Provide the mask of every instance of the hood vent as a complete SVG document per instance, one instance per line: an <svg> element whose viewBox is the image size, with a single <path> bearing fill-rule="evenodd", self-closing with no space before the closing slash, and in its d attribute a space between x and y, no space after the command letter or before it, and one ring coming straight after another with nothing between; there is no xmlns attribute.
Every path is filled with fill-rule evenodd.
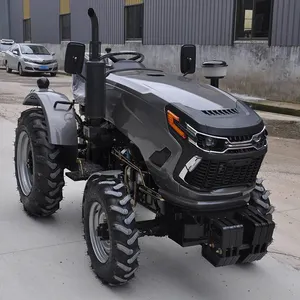
<svg viewBox="0 0 300 300"><path fill-rule="evenodd" d="M202 112L207 115L212 116L218 116L231 115L238 114L238 110L236 109L225 109L221 110L203 110Z"/></svg>

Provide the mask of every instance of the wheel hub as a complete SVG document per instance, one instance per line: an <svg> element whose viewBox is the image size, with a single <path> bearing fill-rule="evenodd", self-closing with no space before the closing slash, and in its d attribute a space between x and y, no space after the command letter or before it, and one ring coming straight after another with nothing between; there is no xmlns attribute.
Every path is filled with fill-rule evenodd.
<svg viewBox="0 0 300 300"><path fill-rule="evenodd" d="M27 196L30 194L32 187L33 181L34 167L32 153L32 148L30 140L28 135L26 131L22 131L19 136L17 148L17 174L19 181L20 187L24 195Z"/></svg>
<svg viewBox="0 0 300 300"><path fill-rule="evenodd" d="M108 260L111 249L111 244L109 234L107 221L106 214L102 207L100 203L94 202L91 207L89 215L89 231L92 247L97 258L100 262L104 264Z"/></svg>

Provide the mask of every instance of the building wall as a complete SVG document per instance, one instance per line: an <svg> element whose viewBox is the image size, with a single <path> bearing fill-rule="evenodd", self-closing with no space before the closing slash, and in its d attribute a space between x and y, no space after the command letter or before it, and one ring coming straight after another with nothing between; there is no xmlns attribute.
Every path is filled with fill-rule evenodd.
<svg viewBox="0 0 300 300"><path fill-rule="evenodd" d="M23 1L19 0L9 0L10 2L10 8L9 6L10 14L10 38L14 39L17 42L22 42L23 40Z"/></svg>
<svg viewBox="0 0 300 300"><path fill-rule="evenodd" d="M234 6L234 0L148 0L144 0L144 35L143 44L177 44L192 43L200 45L230 45L232 42L233 16Z"/></svg>
<svg viewBox="0 0 300 300"><path fill-rule="evenodd" d="M272 37L271 44L277 46L300 46L300 0L274 0L273 20L272 33Z"/></svg>
<svg viewBox="0 0 300 300"><path fill-rule="evenodd" d="M231 91L279 100L300 102L300 0L274 0L274 13L272 29L271 48L266 41L235 41L233 44L234 0L145 0L144 42L124 42L124 0L71 0L71 39L87 43L91 38L90 22L86 11L90 6L94 8L99 18L100 31L99 35L104 47L111 46L113 51L124 50L136 50L146 55L145 64L150 67L160 68L166 71L180 74L180 46L185 43L195 43L197 47L197 71L194 76L200 80L206 82L201 73L201 63L206 60L215 59L221 59L227 61L229 65L228 75L221 83L222 88ZM59 35L58 18L55 25L48 26L43 18L39 18L38 9L30 15L35 20L41 20L33 26L32 36L44 41L49 50L56 53L60 64L60 68L63 68L66 43L59 44L58 39ZM11 32L11 38L21 42L23 38L23 28L22 24L23 14L21 0L10 0ZM40 0L40 3L55 2L50 4L52 13L59 7L59 0L44 1ZM31 0L41 7L38 0ZM41 28L35 29L36 25Z"/></svg>
<svg viewBox="0 0 300 300"><path fill-rule="evenodd" d="M0 39L3 38L8 38L10 37L9 22L9 0L0 0L0 8L1 6L0 13Z"/></svg>
<svg viewBox="0 0 300 300"><path fill-rule="evenodd" d="M94 8L99 20L99 37L101 42L106 43L120 44L124 43L124 0L87 0L83 1L75 0L71 0L71 32L72 40L75 40L86 43L91 40L91 29L90 20L87 14L88 7Z"/></svg>
<svg viewBox="0 0 300 300"><path fill-rule="evenodd" d="M38 0L30 0L31 29L31 35L32 39L31 42L36 43L59 43L59 6L60 8L59 0L44 1Z"/></svg>

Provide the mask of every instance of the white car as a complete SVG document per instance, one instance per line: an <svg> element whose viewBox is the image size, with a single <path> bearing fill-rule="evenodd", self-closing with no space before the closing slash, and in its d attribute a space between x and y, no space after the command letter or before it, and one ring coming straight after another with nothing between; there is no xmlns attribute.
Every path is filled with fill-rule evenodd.
<svg viewBox="0 0 300 300"><path fill-rule="evenodd" d="M18 71L21 77L27 73L50 73L51 76L56 76L58 69L58 64L57 59L54 58L55 53L50 53L46 47L40 44L24 43L15 43L10 49L5 52L6 66L6 70L9 74L13 70Z"/></svg>
<svg viewBox="0 0 300 300"><path fill-rule="evenodd" d="M1 39L0 42L0 67L5 67L6 63L5 56L5 52L10 49L15 42L13 41L15 40L7 39Z"/></svg>

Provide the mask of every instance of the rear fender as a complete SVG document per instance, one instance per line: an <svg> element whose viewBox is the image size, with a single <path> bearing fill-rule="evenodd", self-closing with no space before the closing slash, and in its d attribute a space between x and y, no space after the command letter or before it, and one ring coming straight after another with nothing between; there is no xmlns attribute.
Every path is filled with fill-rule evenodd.
<svg viewBox="0 0 300 300"><path fill-rule="evenodd" d="M72 104L66 96L62 94L46 89L48 90L42 90L34 91L28 94L24 100L23 105L36 106L42 107L45 117L47 125L48 135L50 144L62 146L78 146L77 137L77 128L76 124L75 113L71 106Z"/></svg>

